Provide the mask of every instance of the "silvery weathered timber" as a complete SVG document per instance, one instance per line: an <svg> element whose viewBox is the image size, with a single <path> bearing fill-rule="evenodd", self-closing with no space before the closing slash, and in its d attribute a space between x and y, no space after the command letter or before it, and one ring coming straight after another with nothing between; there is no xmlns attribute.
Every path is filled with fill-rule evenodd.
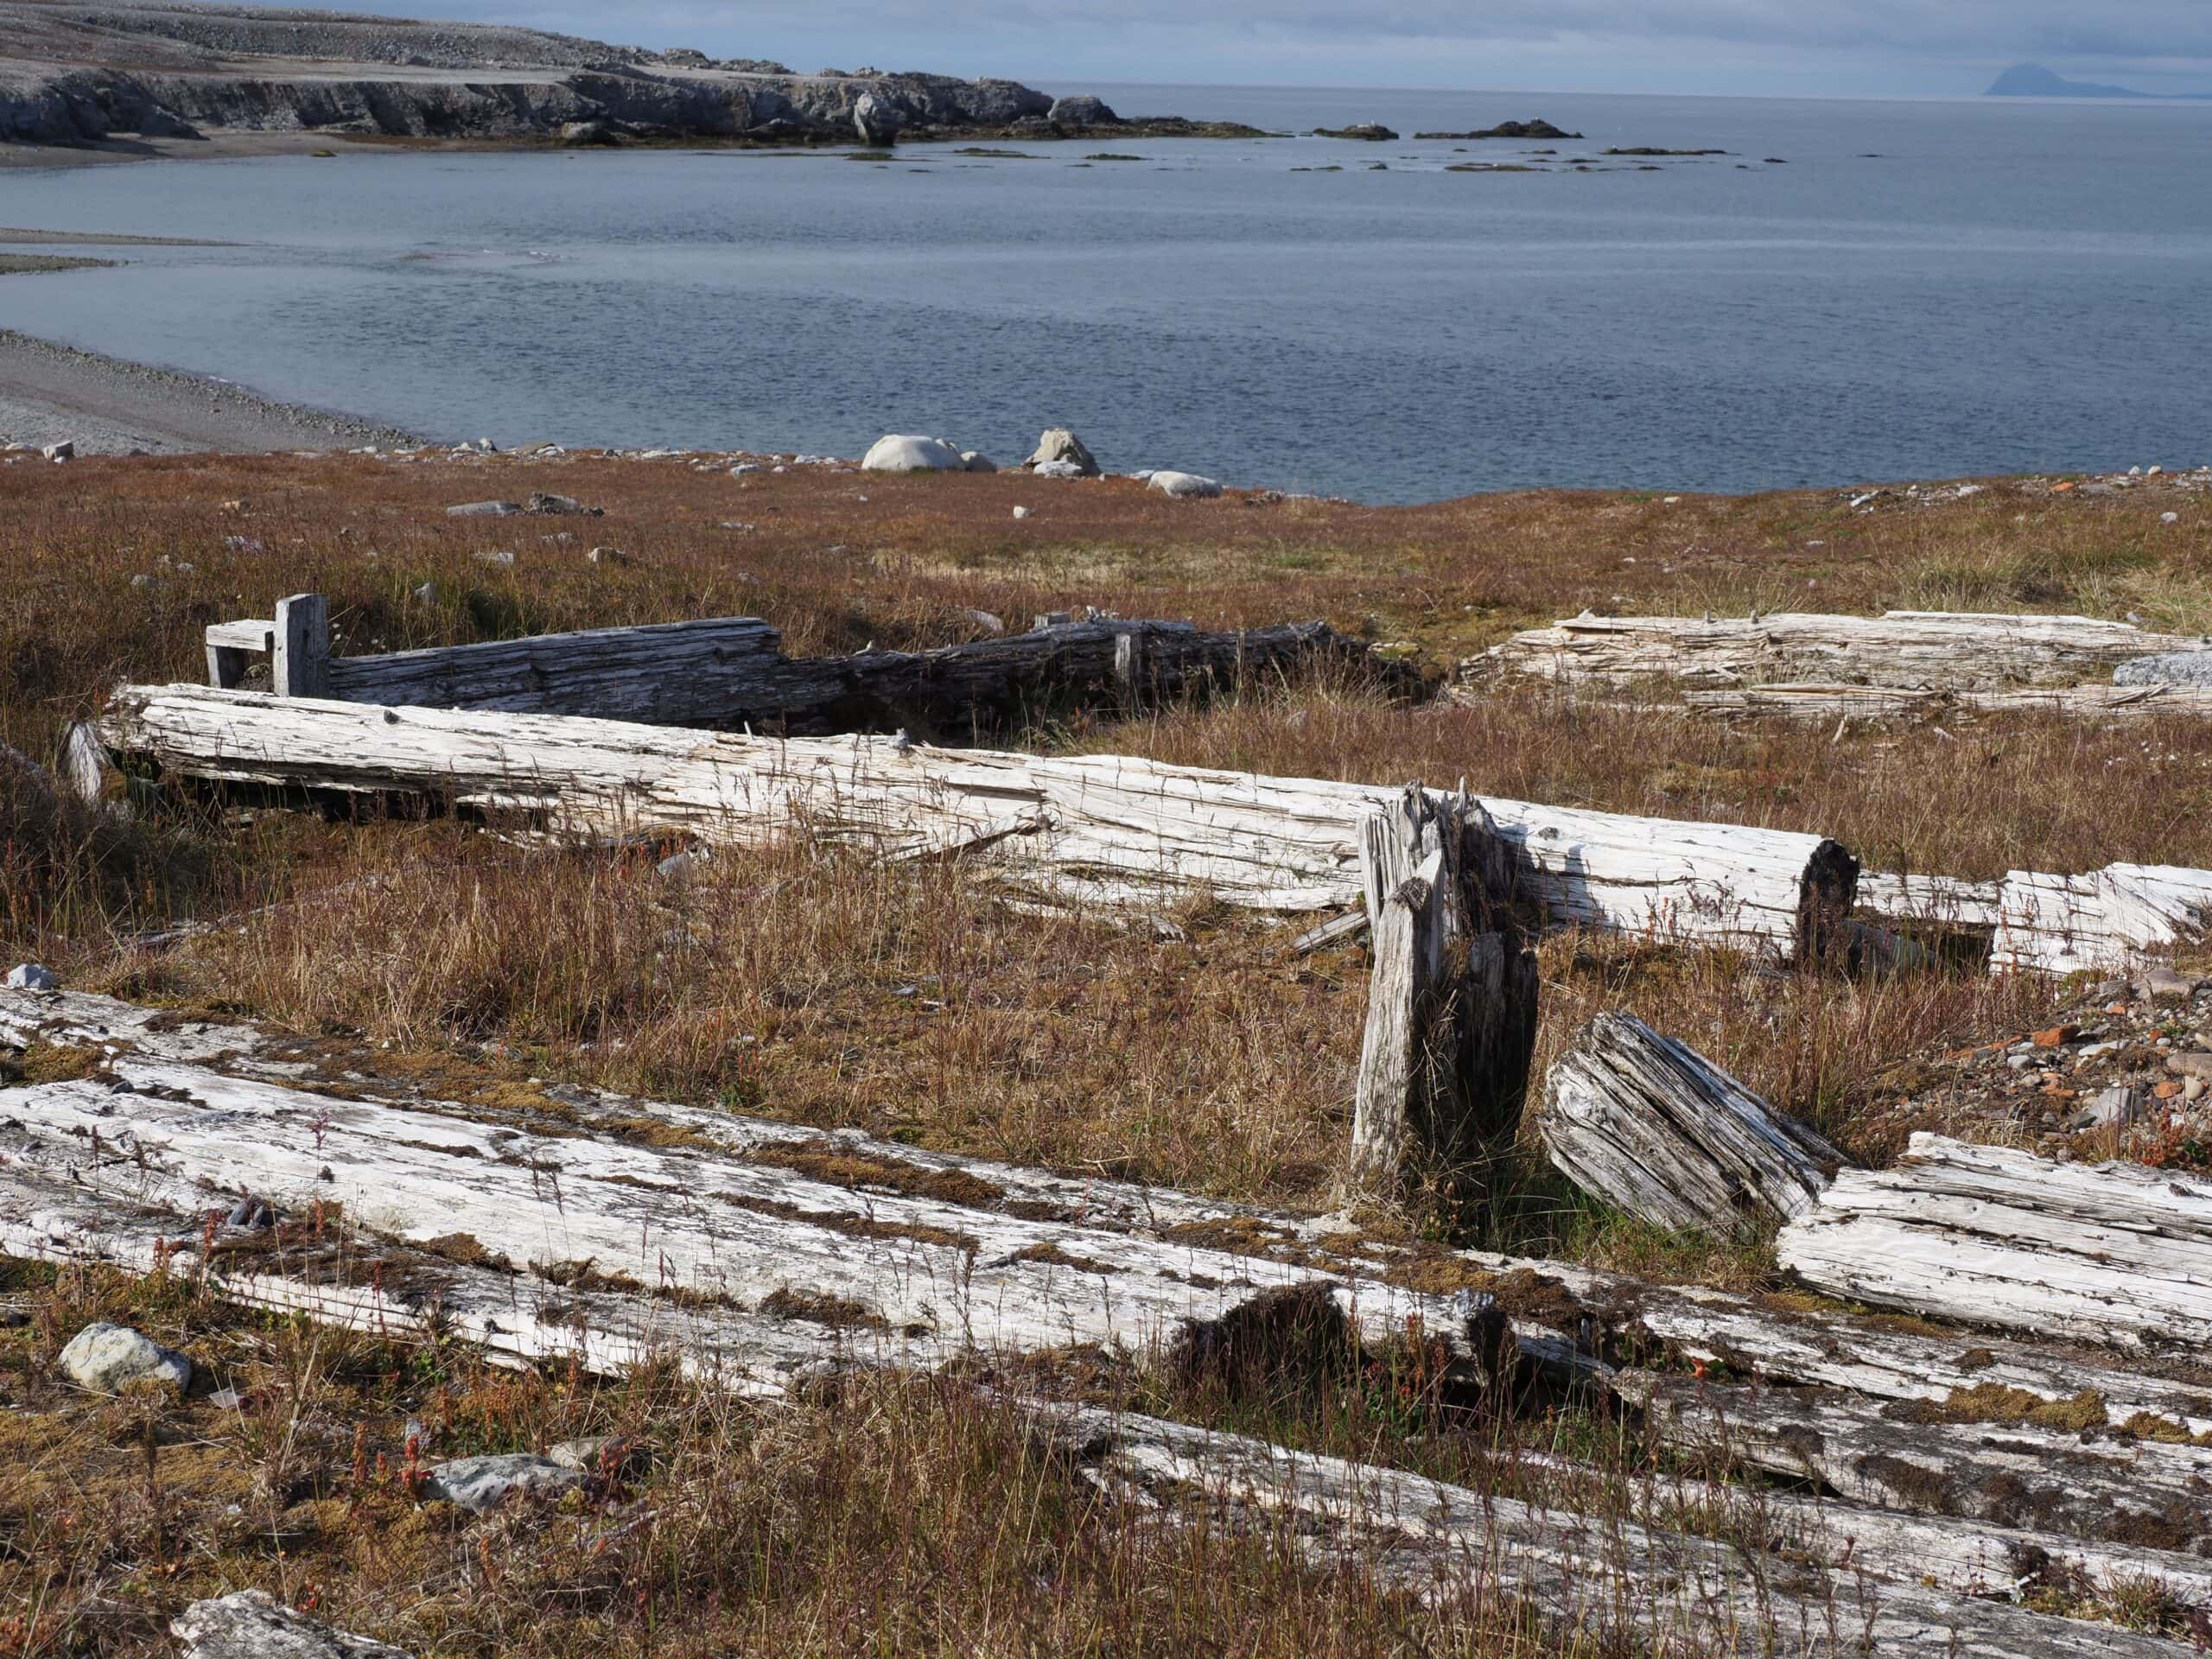
<svg viewBox="0 0 2212 1659"><path fill-rule="evenodd" d="M1814 1287L1872 1304L1967 1323L2151 1351L2201 1351L2212 1338L2212 1183L2193 1175L2125 1164L2062 1164L2015 1149L1970 1144L1916 1132L1905 1155L1890 1170L1842 1172L1814 1206L1787 1225L1777 1241L1779 1262Z"/></svg>
<svg viewBox="0 0 2212 1659"><path fill-rule="evenodd" d="M1361 824L1362 874L1374 946L1374 963L1356 1099L1351 1165L1357 1180L1388 1188L1418 1167L1452 1183L1484 1145L1510 1133L1518 1120L1533 1054L1537 1020L1537 966L1512 910L1513 861L1482 805L1464 795L1438 797L1414 785Z"/></svg>
<svg viewBox="0 0 2212 1659"><path fill-rule="evenodd" d="M2119 662L2183 647L2191 642L2119 623L2078 616L1891 612L1878 618L1821 613L1780 613L1738 619L1584 615L1521 634L1461 664L1460 679L1470 683L1504 672L1564 683L1618 684L1648 678L1723 688L1805 680L1909 690L1994 690L2106 678Z"/></svg>
<svg viewBox="0 0 2212 1659"><path fill-rule="evenodd" d="M107 747L183 778L354 791L429 794L466 805L542 811L556 830L594 836L669 829L724 844L760 844L797 830L881 852L924 836L988 830L1020 814L1041 827L998 840L989 850L1007 874L1096 904L1156 906L1164 894L1202 887L1239 906L1287 911L1344 908L1362 900L1357 826L1397 791L1376 786L1198 769L1111 754L1058 757L933 747L893 738L768 739L547 715L366 706L179 685L119 687L99 725ZM1514 855L1521 888L1548 923L1734 946L1784 957L1816 956L1850 906L1857 863L1827 838L1751 827L1630 817L1488 798L1481 803Z"/></svg>
<svg viewBox="0 0 2212 1659"><path fill-rule="evenodd" d="M2033 1401L2007 1398L2003 1388L1955 1391L1949 1399L1902 1410L1836 1389L1723 1386L1681 1374L1624 1372L1615 1381L1621 1395L1646 1411L1652 1431L1673 1452L1819 1484L1862 1510L1953 1516L1978 1522L2111 1543L2158 1543L2157 1553L2190 1551L2194 1574L2212 1571L2198 1553L2212 1537L2212 1448L2141 1437L2112 1427L2075 1427L2071 1402L2045 1408L2046 1421L2028 1421ZM2109 1555L2098 1564L2111 1569L2150 1565ZM2190 1599L2204 1600L2212 1585L2189 1582ZM2165 1563L2159 1575L2185 1579L2179 1563ZM1855 1508L1838 1529L1849 1531L1862 1511Z"/></svg>
<svg viewBox="0 0 2212 1659"><path fill-rule="evenodd" d="M2008 872L2000 885L1991 961L1992 970L2022 969L2063 975L2083 970L2124 971L2139 965L2145 957L2202 941L2212 925L2212 871L2181 867L2116 863L2085 875L2068 876L2023 871Z"/></svg>
<svg viewBox="0 0 2212 1659"><path fill-rule="evenodd" d="M206 631L211 686L238 689L253 654L269 653L275 694L386 705L575 715L672 726L810 734L903 728L960 740L1069 704L1130 708L1330 664L1405 693L1419 689L1420 675L1317 622L1224 632L1202 632L1186 622L1071 620L1030 632L918 652L878 651L815 659L784 656L779 631L757 618L734 617L591 630L353 657L332 655L326 601L316 594L280 601L276 618L214 624Z"/></svg>
<svg viewBox="0 0 2212 1659"><path fill-rule="evenodd" d="M2170 1659L2179 1649L2165 1638L2052 1617L1927 1582L1929 1564L1893 1575L1871 1567L1797 1556L1791 1565L1714 1539L1485 1493L1422 1477L1148 1418L1065 1407L1039 1413L1045 1429L1094 1459L1094 1479L1172 1516L1198 1497L1204 1513L1225 1504L1238 1528L1267 1533L1272 1522L1317 1565L1349 1564L1418 1598L1456 1599L1478 1585L1535 1612L1556 1646L1581 1637L1599 1649L1771 1656L1923 1655L1953 1659L2054 1659L2109 1655Z"/></svg>
<svg viewBox="0 0 2212 1659"><path fill-rule="evenodd" d="M1700 713L1729 718L1951 720L2011 714L2038 714L2092 721L2157 717L2200 717L2212 714L2212 686L2196 684L2113 685L2094 683L1994 691L1817 683L1776 683L1732 689L1691 690L1682 695L1681 706Z"/></svg>
<svg viewBox="0 0 2212 1659"><path fill-rule="evenodd" d="M1809 1126L1777 1111L1702 1056L1625 1013L1605 1013L1587 1023L1550 1070L1536 1122L1553 1164L1584 1191L1631 1216L1670 1230L1728 1233L1744 1225L1789 1219L1810 1207L1842 1164L1842 1156Z"/></svg>

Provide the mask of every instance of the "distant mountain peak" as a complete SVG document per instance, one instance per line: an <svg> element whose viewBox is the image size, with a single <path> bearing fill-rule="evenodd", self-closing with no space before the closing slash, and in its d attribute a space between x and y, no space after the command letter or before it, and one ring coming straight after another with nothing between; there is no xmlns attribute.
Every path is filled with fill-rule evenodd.
<svg viewBox="0 0 2212 1659"><path fill-rule="evenodd" d="M2003 72L1987 90L1986 96L2014 97L2133 99L2151 96L2130 88L2067 79L2039 64L2019 64Z"/></svg>

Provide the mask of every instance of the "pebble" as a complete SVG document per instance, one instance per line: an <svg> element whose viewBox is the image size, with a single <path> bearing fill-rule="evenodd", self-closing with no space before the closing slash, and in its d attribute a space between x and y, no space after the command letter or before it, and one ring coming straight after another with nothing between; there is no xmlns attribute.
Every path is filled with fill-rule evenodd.
<svg viewBox="0 0 2212 1659"><path fill-rule="evenodd" d="M612 547L594 546L587 554L588 562L594 565L626 566L632 563L629 556L619 550Z"/></svg>
<svg viewBox="0 0 2212 1659"><path fill-rule="evenodd" d="M50 969L39 963L28 962L18 964L9 972L6 981L8 988L51 993L59 989L59 981Z"/></svg>
<svg viewBox="0 0 2212 1659"><path fill-rule="evenodd" d="M2161 513L2160 521L2162 524L2171 526L2179 523L2179 514L2172 510Z"/></svg>
<svg viewBox="0 0 2212 1659"><path fill-rule="evenodd" d="M496 1510L518 1493L531 1498L556 1499L584 1484L584 1474L548 1458L527 1453L467 1457L437 1465L427 1472L421 1489L423 1496L448 1502L472 1513L483 1514Z"/></svg>
<svg viewBox="0 0 2212 1659"><path fill-rule="evenodd" d="M1013 517L1018 520L1026 519L1031 516L1031 510L1026 506L1018 505L1013 508Z"/></svg>
<svg viewBox="0 0 2212 1659"><path fill-rule="evenodd" d="M2141 1116L2142 1109L2134 1090L2126 1087L2113 1087L2101 1091L2086 1109L2075 1116L2074 1125L2077 1129L2116 1127L2133 1123Z"/></svg>
<svg viewBox="0 0 2212 1659"><path fill-rule="evenodd" d="M114 1395L133 1383L150 1380L181 1390L189 1385L193 1366L188 1357L163 1346L134 1329L97 1320L80 1330L62 1350L57 1364L64 1376L83 1389Z"/></svg>

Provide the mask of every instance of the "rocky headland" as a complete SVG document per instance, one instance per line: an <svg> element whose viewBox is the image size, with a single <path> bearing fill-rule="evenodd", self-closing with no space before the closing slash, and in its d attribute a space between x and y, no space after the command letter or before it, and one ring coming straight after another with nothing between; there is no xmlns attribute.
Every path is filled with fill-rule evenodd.
<svg viewBox="0 0 2212 1659"><path fill-rule="evenodd" d="M760 59L715 60L696 50L652 51L518 28L265 8L220 7L157 0L92 5L63 0L0 0L0 143L79 146L194 139L222 133L298 133L368 138L588 144L714 140L759 144L893 143L949 137L1259 136L1254 130L1169 118L1124 119L1096 97L1054 98L1012 80L861 69L801 73Z"/></svg>

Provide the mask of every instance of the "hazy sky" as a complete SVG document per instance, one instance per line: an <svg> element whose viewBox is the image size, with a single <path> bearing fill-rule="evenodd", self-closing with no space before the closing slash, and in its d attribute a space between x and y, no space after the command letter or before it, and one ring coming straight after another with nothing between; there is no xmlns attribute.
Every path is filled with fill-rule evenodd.
<svg viewBox="0 0 2212 1659"><path fill-rule="evenodd" d="M2212 0L905 0L890 7L845 0L766 0L747 5L690 0L553 0L543 5L486 0L368 0L372 8L518 22L654 47L693 45L713 54L773 57L798 70L868 66L1005 74L1064 85L1111 80L1320 84L1588 91L1916 96L1976 93L2005 65L2034 60L2071 77L2159 91L2212 91Z"/></svg>

